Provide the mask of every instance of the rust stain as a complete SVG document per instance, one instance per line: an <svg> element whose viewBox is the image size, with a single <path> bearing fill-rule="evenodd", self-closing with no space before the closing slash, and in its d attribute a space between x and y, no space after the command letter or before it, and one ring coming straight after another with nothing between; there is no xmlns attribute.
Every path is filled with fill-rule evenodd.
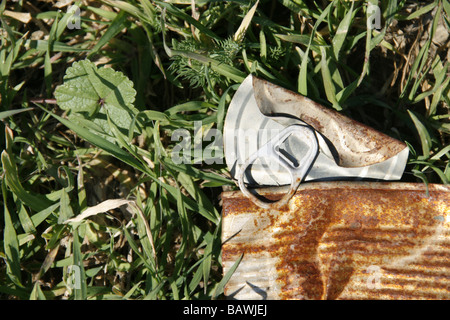
<svg viewBox="0 0 450 320"><path fill-rule="evenodd" d="M228 294L247 281L246 276L253 281L260 281L260 287L273 287L268 297L276 299L389 299L409 298L450 299L450 187L430 185L430 197L426 197L425 188L419 184L327 182L307 184L300 188L288 204L289 210L262 210L238 192L223 194L224 205L223 238L238 229L238 233L223 245L224 270L244 251L244 257L237 276L230 279L227 289ZM367 288L373 279L378 280L376 289ZM378 271L375 276L368 271L372 266ZM263 273L257 278L255 267ZM278 193L269 190L267 194Z"/></svg>

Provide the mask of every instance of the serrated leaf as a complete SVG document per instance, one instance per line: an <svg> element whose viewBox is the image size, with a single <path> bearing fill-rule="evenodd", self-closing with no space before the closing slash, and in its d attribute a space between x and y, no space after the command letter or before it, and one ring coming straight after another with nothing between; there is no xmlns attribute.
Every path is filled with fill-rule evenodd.
<svg viewBox="0 0 450 320"><path fill-rule="evenodd" d="M127 132L134 116L137 112L133 105L136 94L132 81L127 78L124 74L111 68L97 68L94 63L88 60L83 60L75 63L67 69L64 78L64 84L58 87L55 91L55 96L61 109L66 110L70 110L69 118L72 120L80 119L80 115L98 125L100 130L107 135L111 132L106 119L106 110L114 123L122 130Z"/></svg>

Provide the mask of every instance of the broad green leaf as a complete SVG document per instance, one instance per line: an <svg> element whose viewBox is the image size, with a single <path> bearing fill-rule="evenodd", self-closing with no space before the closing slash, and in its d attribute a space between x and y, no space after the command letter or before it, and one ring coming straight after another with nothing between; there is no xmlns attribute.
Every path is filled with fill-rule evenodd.
<svg viewBox="0 0 450 320"><path fill-rule="evenodd" d="M99 126L106 135L111 132L106 118L106 109L112 120L121 130L127 132L137 111L133 105L135 98L136 92L131 81L122 73L111 68L97 68L94 63L87 60L83 60L75 63L67 69L64 78L64 84L59 87L55 90L55 95L58 105L64 110L70 110L71 113L80 113L87 118L92 118L93 122ZM75 114L73 119L78 118Z"/></svg>

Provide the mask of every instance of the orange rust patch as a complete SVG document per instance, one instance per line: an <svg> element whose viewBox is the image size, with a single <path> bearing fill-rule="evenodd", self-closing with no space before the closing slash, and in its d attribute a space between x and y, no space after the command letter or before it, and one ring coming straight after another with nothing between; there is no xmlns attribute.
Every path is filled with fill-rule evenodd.
<svg viewBox="0 0 450 320"><path fill-rule="evenodd" d="M229 286L245 283L245 258L251 259L256 267L261 260L261 277L269 279L262 287L273 286L271 297L278 299L351 299L355 298L382 299L394 299L399 296L424 298L443 297L450 298L450 233L448 219L450 215L450 188L430 186L430 198L426 197L424 188L419 185L408 184L402 189L399 184L379 183L315 183L298 191L289 204L289 211L260 210L237 193L231 198L224 197L224 229L233 228L230 220L245 216L251 223L240 226L242 231L223 246L223 263L233 261L244 251L243 267L239 273L240 279L230 279ZM365 284L371 276L367 271L370 266L378 266L381 288L369 290ZM256 273L252 264L252 277Z"/></svg>

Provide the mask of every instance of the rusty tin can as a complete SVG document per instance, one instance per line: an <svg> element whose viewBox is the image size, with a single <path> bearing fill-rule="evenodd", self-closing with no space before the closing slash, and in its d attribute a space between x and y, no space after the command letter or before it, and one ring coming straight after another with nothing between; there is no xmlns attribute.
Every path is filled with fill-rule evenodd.
<svg viewBox="0 0 450 320"><path fill-rule="evenodd" d="M239 191L224 192L222 196L223 206L223 219L222 236L223 246L222 261L225 274L243 253L242 260L227 284L225 294L228 298L239 299L450 299L450 186L384 182L313 182L300 185L296 192L286 205L279 209L267 209L259 207ZM264 196L275 200L286 192L282 187L257 190Z"/></svg>

